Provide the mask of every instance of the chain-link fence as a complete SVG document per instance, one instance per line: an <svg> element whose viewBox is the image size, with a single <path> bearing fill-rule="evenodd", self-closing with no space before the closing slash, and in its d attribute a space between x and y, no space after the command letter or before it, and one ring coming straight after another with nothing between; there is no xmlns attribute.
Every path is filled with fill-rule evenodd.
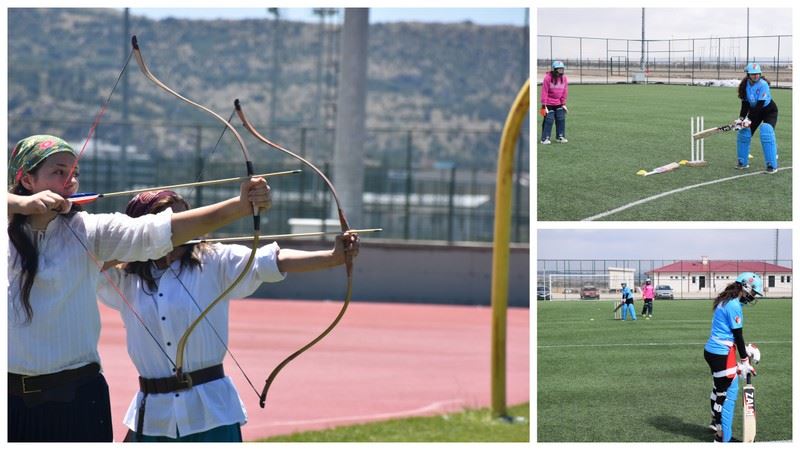
<svg viewBox="0 0 800 450"><path fill-rule="evenodd" d="M363 222L358 228L383 227L382 237L387 239L492 242L497 152L501 130L435 129L367 129L363 202ZM244 172L243 158L237 145L229 133L220 140L221 126L192 123L127 123L102 121L80 160L81 191L104 193L154 186L238 176ZM317 218L322 227L331 216L331 198L321 180L298 162L243 135L258 173L304 168L302 174L272 178L273 207L265 216L270 234L292 232L289 218ZM334 131L305 127L269 129L270 138L301 154L330 175ZM524 243L529 241L529 133L524 129L518 148L512 216L512 241ZM9 118L9 147L25 136L45 132L63 137L80 149L91 126L89 122L58 119L29 119ZM201 205L238 195L238 184L185 189L180 192L194 205ZM122 211L129 198L110 198L101 200L86 208L94 212ZM244 221L225 228L222 233L249 233ZM129 142L129 146L122 147L118 142Z"/></svg>
<svg viewBox="0 0 800 450"><path fill-rule="evenodd" d="M541 81L555 59L565 62L570 83L624 83L637 82L679 84L703 84L721 80L738 80L744 77L743 69L747 63L754 62L761 64L764 77L768 79L773 87L792 87L792 76L793 72L791 35L754 36L748 37L719 37L653 40L640 40L572 36L538 35L537 79ZM749 62L746 55L749 46Z"/></svg>
<svg viewBox="0 0 800 450"><path fill-rule="evenodd" d="M537 300L620 299L621 284L625 283L637 292L648 278L655 287L657 299L713 299L743 272L753 272L761 276L764 283L765 297L792 297L792 260L722 260L704 259L699 260L539 260L537 266Z"/></svg>

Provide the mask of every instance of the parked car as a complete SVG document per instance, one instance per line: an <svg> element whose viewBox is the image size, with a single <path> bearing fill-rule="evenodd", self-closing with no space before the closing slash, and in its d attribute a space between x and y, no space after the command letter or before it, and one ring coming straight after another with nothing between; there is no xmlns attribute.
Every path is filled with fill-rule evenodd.
<svg viewBox="0 0 800 450"><path fill-rule="evenodd" d="M655 289L655 299L674 299L672 287L668 285L657 285Z"/></svg>
<svg viewBox="0 0 800 450"><path fill-rule="evenodd" d="M537 287L537 300L551 300L551 295L550 290L548 287L544 286L541 286Z"/></svg>
<svg viewBox="0 0 800 450"><path fill-rule="evenodd" d="M591 285L586 285L581 288L580 299L599 299L599 292L595 286Z"/></svg>

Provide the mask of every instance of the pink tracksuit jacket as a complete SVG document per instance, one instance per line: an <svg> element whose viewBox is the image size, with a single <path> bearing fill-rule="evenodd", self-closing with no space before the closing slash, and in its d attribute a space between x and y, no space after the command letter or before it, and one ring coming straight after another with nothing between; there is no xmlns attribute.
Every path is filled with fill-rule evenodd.
<svg viewBox="0 0 800 450"><path fill-rule="evenodd" d="M541 92L541 104L549 106L560 106L566 104L568 93L568 80L566 75L562 75L558 84L553 83L552 72L547 72L544 77Z"/></svg>
<svg viewBox="0 0 800 450"><path fill-rule="evenodd" d="M641 287L642 291L642 298L645 299L652 299L655 297L654 290L655 290L653 285L645 285Z"/></svg>

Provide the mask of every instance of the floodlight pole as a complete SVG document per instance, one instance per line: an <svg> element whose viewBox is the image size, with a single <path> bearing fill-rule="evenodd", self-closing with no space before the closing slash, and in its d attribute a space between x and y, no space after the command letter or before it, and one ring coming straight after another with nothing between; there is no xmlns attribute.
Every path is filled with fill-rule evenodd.
<svg viewBox="0 0 800 450"><path fill-rule="evenodd" d="M749 53L749 45L750 37L749 33L750 27L749 8L747 8L747 12L746 17L747 15L746 36L746 59L745 64L747 64L750 62Z"/></svg>
<svg viewBox="0 0 800 450"><path fill-rule="evenodd" d="M645 51L646 53L645 34L645 8L642 8L642 17L641 21L642 25L641 51L640 64L640 69L643 74L646 69L646 56Z"/></svg>

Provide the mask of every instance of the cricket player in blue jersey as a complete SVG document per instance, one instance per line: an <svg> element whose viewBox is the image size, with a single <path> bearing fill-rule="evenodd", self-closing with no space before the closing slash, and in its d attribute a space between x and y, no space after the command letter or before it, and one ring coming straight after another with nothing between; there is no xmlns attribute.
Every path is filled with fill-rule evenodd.
<svg viewBox="0 0 800 450"><path fill-rule="evenodd" d="M755 301L755 295L763 296L763 283L760 275L750 272L743 272L716 297L713 304L713 315L711 327L711 334L704 348L704 357L710 368L714 380L710 398L712 418L710 428L716 432L715 442L731 442L733 422L738 392L738 382L737 373L744 379L748 373L755 375L755 370L749 360L743 335L743 319L742 305ZM740 361L737 366L736 355L738 351Z"/></svg>
<svg viewBox="0 0 800 450"><path fill-rule="evenodd" d="M629 313L633 321L637 320L636 318L635 309L633 304L634 300L634 296L632 290L628 287L626 283L622 283L622 299L625 303L622 307L622 321L626 321L626 315Z"/></svg>
<svg viewBox="0 0 800 450"><path fill-rule="evenodd" d="M743 170L749 167L750 142L757 129L761 124L760 136L766 167L766 173L775 173L778 167L778 153L775 134L775 128L778 116L778 109L771 95L768 80L762 76L760 64L750 63L745 68L746 77L740 82L738 89L738 96L741 100L741 109L736 124L743 127L738 131L737 142L737 169Z"/></svg>

